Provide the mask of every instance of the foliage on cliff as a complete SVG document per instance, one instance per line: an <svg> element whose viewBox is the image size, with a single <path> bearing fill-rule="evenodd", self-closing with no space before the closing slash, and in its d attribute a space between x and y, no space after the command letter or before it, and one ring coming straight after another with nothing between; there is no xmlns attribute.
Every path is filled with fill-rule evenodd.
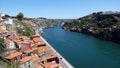
<svg viewBox="0 0 120 68"><path fill-rule="evenodd" d="M83 33L92 35L96 37L101 39L113 41L119 43L120 43L119 39L120 41L120 13L115 13L105 14L102 12L96 12L98 13L94 13L83 17L75 20L71 22L66 22L63 26L63 28L69 30Z"/></svg>
<svg viewBox="0 0 120 68"><path fill-rule="evenodd" d="M30 36L35 34L35 33L32 27L29 25L20 21L14 21L15 25L16 25L16 29L18 33L24 36L26 36L30 37Z"/></svg>

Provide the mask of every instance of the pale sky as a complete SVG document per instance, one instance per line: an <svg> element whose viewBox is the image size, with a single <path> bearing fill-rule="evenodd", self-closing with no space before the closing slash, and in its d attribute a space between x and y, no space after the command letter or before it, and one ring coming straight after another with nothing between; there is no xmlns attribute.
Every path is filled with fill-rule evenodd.
<svg viewBox="0 0 120 68"><path fill-rule="evenodd" d="M65 18L63 19L68 18L66 19L73 18L78 18L89 14L94 12L103 11L120 11L120 0L0 0L0 13L5 13L10 15L15 16L20 12L25 13L23 14L27 17L39 17L54 18L54 19L56 18L60 19L61 18Z"/></svg>

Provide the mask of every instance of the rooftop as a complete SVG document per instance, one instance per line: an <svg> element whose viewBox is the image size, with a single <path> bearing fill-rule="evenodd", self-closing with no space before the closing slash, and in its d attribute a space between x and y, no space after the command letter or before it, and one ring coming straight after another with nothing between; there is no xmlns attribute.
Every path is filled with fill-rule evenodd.
<svg viewBox="0 0 120 68"><path fill-rule="evenodd" d="M43 41L39 38L40 37L36 38L33 38L33 40L35 43Z"/></svg>
<svg viewBox="0 0 120 68"><path fill-rule="evenodd" d="M44 56L42 57L42 61L49 59L57 58L58 56L55 54L50 54L52 55Z"/></svg>
<svg viewBox="0 0 120 68"><path fill-rule="evenodd" d="M39 55L34 54L36 55L31 56L32 60L32 62L34 62L39 60L41 59L37 56Z"/></svg>
<svg viewBox="0 0 120 68"><path fill-rule="evenodd" d="M4 41L8 44L12 42L12 40L8 39L7 39Z"/></svg>
<svg viewBox="0 0 120 68"><path fill-rule="evenodd" d="M1 31L0 29L0 33L5 33L9 31L3 29Z"/></svg>
<svg viewBox="0 0 120 68"><path fill-rule="evenodd" d="M43 66L39 65L39 66L34 67L36 68L45 68Z"/></svg>
<svg viewBox="0 0 120 68"><path fill-rule="evenodd" d="M20 60L20 64L22 64L31 60L33 58L26 56L28 57L24 57Z"/></svg>
<svg viewBox="0 0 120 68"><path fill-rule="evenodd" d="M14 52L16 53L11 53L11 54L5 57L5 58L10 59L14 58L23 54L20 52Z"/></svg>
<svg viewBox="0 0 120 68"><path fill-rule="evenodd" d="M33 49L29 49L25 51L24 52L24 53L28 53L27 54L36 50L38 48L31 48Z"/></svg>
<svg viewBox="0 0 120 68"><path fill-rule="evenodd" d="M10 33L16 33L16 31L14 30L10 30Z"/></svg>
<svg viewBox="0 0 120 68"><path fill-rule="evenodd" d="M50 62L42 65L46 68L62 68L62 65L55 63Z"/></svg>
<svg viewBox="0 0 120 68"><path fill-rule="evenodd" d="M51 47L47 46L43 46L38 48L38 52L44 52L52 50Z"/></svg>

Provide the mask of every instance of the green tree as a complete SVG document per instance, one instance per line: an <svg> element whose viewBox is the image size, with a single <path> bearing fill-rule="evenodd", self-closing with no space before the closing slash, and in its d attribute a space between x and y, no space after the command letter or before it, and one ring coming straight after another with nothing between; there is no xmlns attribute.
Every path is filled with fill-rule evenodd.
<svg viewBox="0 0 120 68"><path fill-rule="evenodd" d="M4 39L2 38L0 38L0 49L1 51L5 50L5 46L6 48L5 44L6 46Z"/></svg>
<svg viewBox="0 0 120 68"><path fill-rule="evenodd" d="M17 19L21 21L24 17L24 15L21 11L16 17Z"/></svg>

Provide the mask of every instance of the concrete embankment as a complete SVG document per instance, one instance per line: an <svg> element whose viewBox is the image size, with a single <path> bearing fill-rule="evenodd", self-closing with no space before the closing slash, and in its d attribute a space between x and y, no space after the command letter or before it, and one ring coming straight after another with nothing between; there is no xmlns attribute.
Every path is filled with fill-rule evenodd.
<svg viewBox="0 0 120 68"><path fill-rule="evenodd" d="M63 66L63 68L74 68L69 62L56 51L45 39L41 36L41 38L46 44L47 45L51 47L53 51L57 54L60 62Z"/></svg>

